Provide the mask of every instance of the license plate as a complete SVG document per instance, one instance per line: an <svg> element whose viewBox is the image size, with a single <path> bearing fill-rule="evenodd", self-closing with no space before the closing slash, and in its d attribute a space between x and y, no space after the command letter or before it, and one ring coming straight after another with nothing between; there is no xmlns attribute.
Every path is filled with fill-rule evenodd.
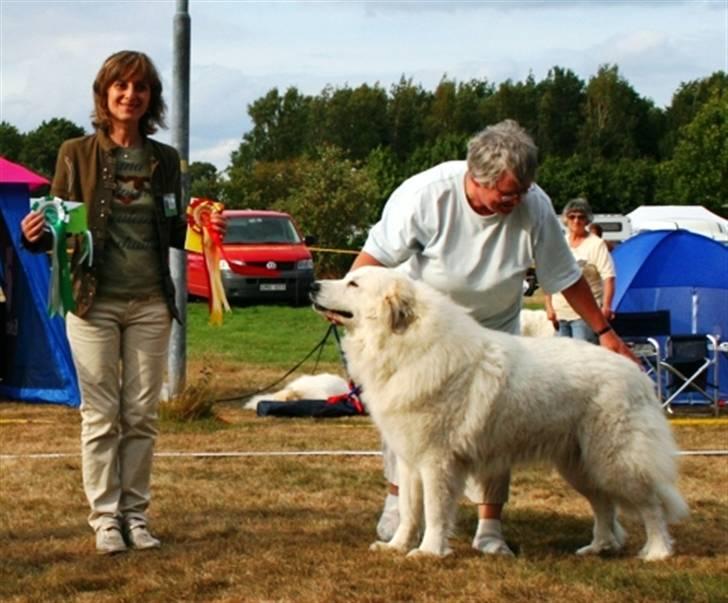
<svg viewBox="0 0 728 603"><path fill-rule="evenodd" d="M286 283L267 283L265 284L260 284L260 291L286 291Z"/></svg>

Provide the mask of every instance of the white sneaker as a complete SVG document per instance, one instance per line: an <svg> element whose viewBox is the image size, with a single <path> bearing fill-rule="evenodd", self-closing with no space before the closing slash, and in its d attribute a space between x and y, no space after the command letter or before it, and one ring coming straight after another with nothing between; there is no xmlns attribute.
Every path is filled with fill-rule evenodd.
<svg viewBox="0 0 728 603"><path fill-rule="evenodd" d="M392 538L399 524L400 520L398 502L398 496L392 494L388 494L385 500L383 511L377 524L376 531L379 540L385 542L389 542Z"/></svg>
<svg viewBox="0 0 728 603"><path fill-rule="evenodd" d="M136 550L141 550L157 548L161 547L161 542L150 533L146 525L142 523L138 523L127 527L126 535L129 547Z"/></svg>
<svg viewBox="0 0 728 603"><path fill-rule="evenodd" d="M514 554L504 540L501 530L501 524L500 520L481 520L479 521L477 530L472 543L472 547L485 554L494 555L498 555L514 557Z"/></svg>
<svg viewBox="0 0 728 603"><path fill-rule="evenodd" d="M127 550L127 546L122 535L119 525L112 524L100 527L96 532L96 549L98 554L107 555L111 555L123 552Z"/></svg>

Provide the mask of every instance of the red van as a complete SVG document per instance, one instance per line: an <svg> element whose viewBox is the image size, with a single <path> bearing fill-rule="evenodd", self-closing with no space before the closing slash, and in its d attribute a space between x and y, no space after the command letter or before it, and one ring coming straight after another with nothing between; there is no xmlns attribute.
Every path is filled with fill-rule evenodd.
<svg viewBox="0 0 728 603"><path fill-rule="evenodd" d="M257 210L227 210L222 213L227 219L227 229L223 244L225 258L220 261L222 280L229 301L263 301L268 300L287 301L296 305L308 303L308 290L314 278L313 259L307 246L315 243L314 237L302 237L289 214L281 212ZM188 294L206 299L209 295L202 255L188 251L187 258Z"/></svg>

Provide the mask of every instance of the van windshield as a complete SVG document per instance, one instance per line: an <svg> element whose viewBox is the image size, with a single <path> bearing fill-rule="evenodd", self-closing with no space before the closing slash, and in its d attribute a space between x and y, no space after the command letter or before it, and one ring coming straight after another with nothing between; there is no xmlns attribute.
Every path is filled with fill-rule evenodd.
<svg viewBox="0 0 728 603"><path fill-rule="evenodd" d="M301 239L292 222L286 217L255 216L253 217L232 217L227 219L227 228L224 240L225 244L274 244L278 243L291 244L301 243Z"/></svg>

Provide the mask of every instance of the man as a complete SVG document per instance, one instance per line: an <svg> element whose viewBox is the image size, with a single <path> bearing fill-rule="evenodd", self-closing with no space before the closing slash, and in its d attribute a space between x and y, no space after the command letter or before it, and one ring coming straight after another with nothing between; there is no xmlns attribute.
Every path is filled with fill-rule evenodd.
<svg viewBox="0 0 728 603"><path fill-rule="evenodd" d="M539 282L547 293L561 292L574 309L598 335L601 345L635 360L628 348L614 332L594 301L591 291L566 244L549 197L534 181L537 165L537 148L526 132L514 120L505 120L482 131L469 141L467 160L446 162L409 178L392 194L385 207L380 221L372 227L364 247L353 263L352 270L365 265L396 267L416 279L421 279L470 309L474 317L486 327L518 335L523 283L528 269L535 262ZM503 539L501 524L502 509L508 497L510 474L506 473L495 480L473 475L466 494L479 505L479 522L472 546L486 554L514 555ZM383 540L390 540L399 521L396 459L384 442L385 472L390 487L376 533Z"/></svg>

